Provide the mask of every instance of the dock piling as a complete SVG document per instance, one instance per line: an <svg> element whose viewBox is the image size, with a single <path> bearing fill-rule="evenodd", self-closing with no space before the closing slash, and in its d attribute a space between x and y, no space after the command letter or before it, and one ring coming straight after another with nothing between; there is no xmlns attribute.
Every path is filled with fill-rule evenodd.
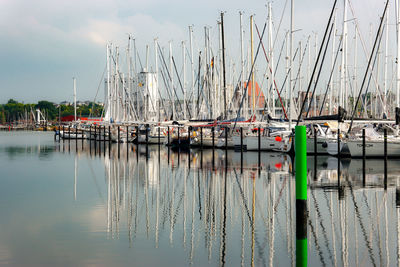
<svg viewBox="0 0 400 267"><path fill-rule="evenodd" d="M318 154L317 149L317 130L318 129L314 128L314 179L316 182L317 178L317 152Z"/></svg>
<svg viewBox="0 0 400 267"><path fill-rule="evenodd" d="M215 129L213 126L211 130L212 130L212 147L213 151L215 147L215 139L214 141L215 135Z"/></svg>
<svg viewBox="0 0 400 267"><path fill-rule="evenodd" d="M148 141L149 127L148 125L145 125L146 129L146 134L145 139L146 137L146 146L148 146Z"/></svg>
<svg viewBox="0 0 400 267"><path fill-rule="evenodd" d="M161 134L160 131L160 125L158 128L158 145L160 148L160 142L161 144L160 137L161 139L160 134Z"/></svg>
<svg viewBox="0 0 400 267"><path fill-rule="evenodd" d="M225 148L227 151L228 147L228 127L225 127Z"/></svg>
<svg viewBox="0 0 400 267"><path fill-rule="evenodd" d="M261 129L259 125L258 127L258 159L259 173L261 170Z"/></svg>
<svg viewBox="0 0 400 267"><path fill-rule="evenodd" d="M307 266L307 145L306 126L295 126L295 170L296 192L296 266Z"/></svg>
<svg viewBox="0 0 400 267"><path fill-rule="evenodd" d="M170 145L170 129L168 125L167 129L167 133L168 135L167 139L168 137L167 144L169 147Z"/></svg>
<svg viewBox="0 0 400 267"><path fill-rule="evenodd" d="M387 190L387 156L388 158L387 151L387 129L384 129L384 189Z"/></svg>
<svg viewBox="0 0 400 267"><path fill-rule="evenodd" d="M366 184L366 155L365 134L365 129L362 129L362 167L363 183L364 188Z"/></svg>
<svg viewBox="0 0 400 267"><path fill-rule="evenodd" d="M109 149L108 147L109 151L109 157L111 154L111 127L109 124L108 129L108 141Z"/></svg>
<svg viewBox="0 0 400 267"><path fill-rule="evenodd" d="M118 131L117 138L117 146L118 154L118 158L120 158L120 127L121 126L117 125L118 128L117 133Z"/></svg>
<svg viewBox="0 0 400 267"><path fill-rule="evenodd" d="M203 149L203 129L204 128L200 127L200 144L201 142L200 146L201 144L201 149Z"/></svg>
<svg viewBox="0 0 400 267"><path fill-rule="evenodd" d="M129 146L128 142L129 136L129 127L127 124L126 129L126 140L127 138L126 142L126 146L127 158L128 161L129 155Z"/></svg>
<svg viewBox="0 0 400 267"><path fill-rule="evenodd" d="M243 129L244 128L240 127L240 145L241 161L241 174L243 174Z"/></svg>

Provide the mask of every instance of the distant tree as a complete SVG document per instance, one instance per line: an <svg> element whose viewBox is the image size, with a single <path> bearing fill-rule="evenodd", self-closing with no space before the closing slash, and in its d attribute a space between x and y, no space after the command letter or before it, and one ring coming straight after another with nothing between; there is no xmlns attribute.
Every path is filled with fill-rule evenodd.
<svg viewBox="0 0 400 267"><path fill-rule="evenodd" d="M7 103L8 104L17 104L18 102L13 99L9 99Z"/></svg>
<svg viewBox="0 0 400 267"><path fill-rule="evenodd" d="M3 124L3 126L6 122L6 117L4 111L0 111L0 124Z"/></svg>
<svg viewBox="0 0 400 267"><path fill-rule="evenodd" d="M42 100L41 102L40 100L36 106L36 108L40 109L42 112L45 111L47 112L48 118L46 119L52 120L56 118L58 113L56 108L54 104L53 103L48 101Z"/></svg>

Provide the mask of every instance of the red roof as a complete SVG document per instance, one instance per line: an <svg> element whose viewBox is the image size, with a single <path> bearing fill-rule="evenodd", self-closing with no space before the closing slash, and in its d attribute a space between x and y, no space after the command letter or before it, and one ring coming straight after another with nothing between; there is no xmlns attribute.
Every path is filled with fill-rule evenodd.
<svg viewBox="0 0 400 267"><path fill-rule="evenodd" d="M256 102L258 98L258 103L257 101L256 105L258 108L263 108L265 104L265 97L257 82L255 82L255 94ZM250 100L251 106L252 104L252 82L249 82L247 89L247 93ZM244 86L246 89L247 83L245 81Z"/></svg>

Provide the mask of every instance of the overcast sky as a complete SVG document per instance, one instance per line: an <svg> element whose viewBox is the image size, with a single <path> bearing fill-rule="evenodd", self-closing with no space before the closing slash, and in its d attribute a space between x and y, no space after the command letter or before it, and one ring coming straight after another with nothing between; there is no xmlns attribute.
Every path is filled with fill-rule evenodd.
<svg viewBox="0 0 400 267"><path fill-rule="evenodd" d="M169 41L173 41L175 51L180 54L179 46L182 40L188 40L188 25L194 25L195 38L199 47L203 42L204 26L215 28L221 11L225 11L225 22L227 49L236 54L239 44L239 11L245 11L244 18L248 26L248 16L255 14L256 21L259 25L263 24L267 16L266 1L254 0L224 0L204 0L200 1L184 0L113 0L68 0L0 0L0 92L0 103L4 103L10 98L27 103L44 99L56 102L67 100L72 101L72 76L77 78L78 100L93 100L100 82L105 65L105 47L107 40L123 47L127 42L127 34L131 33L136 40L140 53L144 56L145 44L152 44L154 38L158 37L161 45L167 46ZM325 27L333 1L322 0L295 0L295 28L303 30L296 35L306 36L313 31L321 34ZM367 25L371 22L376 27L384 6L384 0L353 0L353 5L361 25ZM273 1L273 17L277 26L286 0ZM283 29L288 29L289 16L287 11L283 21ZM338 7L342 9L343 1L339 1Z"/></svg>

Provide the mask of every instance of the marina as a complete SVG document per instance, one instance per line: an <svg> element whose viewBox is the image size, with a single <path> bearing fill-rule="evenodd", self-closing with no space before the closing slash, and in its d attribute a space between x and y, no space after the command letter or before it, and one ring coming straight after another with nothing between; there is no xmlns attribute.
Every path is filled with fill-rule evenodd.
<svg viewBox="0 0 400 267"><path fill-rule="evenodd" d="M1 95L7 101L0 109L0 266L352 266L400 266L400 0L377 0L286 1L211 3L142 1L131 6L130 1L66 2L61 6L42 0L33 8L26 2L23 7L33 13L21 16L21 4L3 0L0 10L7 10L4 44L5 85ZM56 13L46 16L47 7ZM19 95L16 87L26 88Z"/></svg>
<svg viewBox="0 0 400 267"><path fill-rule="evenodd" d="M1 181L1 230L0 263L6 265L82 265L86 264L126 266L133 261L139 265L155 266L161 264L166 266L189 265L293 266L296 262L296 201L293 159L285 153L271 152L243 152L219 149L191 149L185 152L173 151L169 146L114 143L108 144L86 140L64 139L56 142L51 132L19 132L0 132L0 162L3 175ZM341 159L329 156L307 156L307 173L308 186L307 253L309 266L391 266L399 264L400 166L399 160L367 159Z"/></svg>

